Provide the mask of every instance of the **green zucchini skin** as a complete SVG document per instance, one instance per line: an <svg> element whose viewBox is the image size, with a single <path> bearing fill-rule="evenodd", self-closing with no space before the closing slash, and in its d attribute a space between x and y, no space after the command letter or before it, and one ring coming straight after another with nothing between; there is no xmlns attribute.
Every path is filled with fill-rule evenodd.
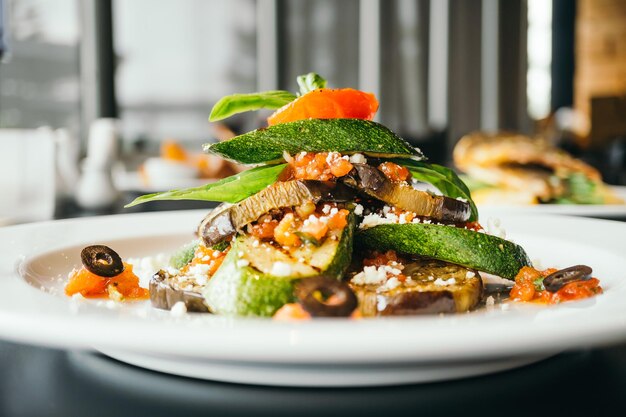
<svg viewBox="0 0 626 417"><path fill-rule="evenodd" d="M522 267L531 265L530 259L522 247L509 241L483 233L457 227L418 223L416 224L390 224L380 225L367 229L358 231L355 237L357 245L380 250L395 250L401 253L425 256L500 276L509 279L514 279L517 274Z"/></svg>
<svg viewBox="0 0 626 417"><path fill-rule="evenodd" d="M250 266L238 266L238 249L239 243L236 239L234 244L220 267L210 280L203 292L206 304L210 312L221 315L242 316L271 316L283 305L293 300L293 279L289 277L276 277L262 273Z"/></svg>
<svg viewBox="0 0 626 417"><path fill-rule="evenodd" d="M223 142L204 144L204 150L222 157L226 159L244 164L256 164L280 161L283 157L283 151L293 155L299 152L327 152L334 151L342 153L362 153L380 157L403 156L418 159L423 159L422 153L386 127L375 122L358 119L308 119L274 125L266 128L262 128L233 138Z"/></svg>
<svg viewBox="0 0 626 417"><path fill-rule="evenodd" d="M209 281L203 292L205 303L212 313L223 315L238 316L255 316L270 317L283 305L294 301L293 289L296 282L307 277L279 277L261 272L251 265L239 265L239 253L243 246L242 240L246 237L240 236L235 239L232 247L220 267ZM352 212L348 218L348 224L343 231L332 260L321 274L339 279L343 276L351 261L353 236L356 222L355 216Z"/></svg>

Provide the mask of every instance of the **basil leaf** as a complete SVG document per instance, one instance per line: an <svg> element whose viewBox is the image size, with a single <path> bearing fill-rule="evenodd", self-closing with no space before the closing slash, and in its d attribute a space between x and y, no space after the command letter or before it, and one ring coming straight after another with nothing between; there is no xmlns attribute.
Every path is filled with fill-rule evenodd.
<svg viewBox="0 0 626 417"><path fill-rule="evenodd" d="M212 122L227 118L235 114L250 111L262 109L268 109L275 110L287 104L296 99L295 95L288 91L277 90L246 94L235 94L224 97L215 104L212 109L208 120Z"/></svg>
<svg viewBox="0 0 626 417"><path fill-rule="evenodd" d="M414 179L432 184L435 187L443 194L449 197L466 199L470 205L471 211L470 221L474 221L478 220L478 211L471 197L471 193L466 185L458 176L455 172L450 169L440 165L407 159L392 159L392 161L407 168L410 172Z"/></svg>
<svg viewBox="0 0 626 417"><path fill-rule="evenodd" d="M257 167L243 172L203 186L181 190L175 190L159 193L144 195L137 198L132 202L124 207L126 208L152 201L175 200L191 200L214 201L234 203L238 202L260 191L269 185L274 183L285 168L287 164L281 164L277 165L269 165Z"/></svg>
<svg viewBox="0 0 626 417"><path fill-rule="evenodd" d="M327 81L322 77L318 74L312 72L307 74L301 75L297 77L297 82L299 86L300 90L300 94L303 95L313 90L322 88L326 88Z"/></svg>

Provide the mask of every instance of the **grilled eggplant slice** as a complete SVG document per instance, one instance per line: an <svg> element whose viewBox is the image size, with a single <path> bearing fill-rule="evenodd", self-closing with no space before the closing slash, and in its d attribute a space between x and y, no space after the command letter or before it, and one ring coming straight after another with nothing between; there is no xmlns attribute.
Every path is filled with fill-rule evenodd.
<svg viewBox="0 0 626 417"><path fill-rule="evenodd" d="M468 221L471 215L471 208L469 203L444 196L439 196L426 192L417 190L408 184L393 182L386 178L384 174L375 167L365 164L354 164L354 170L343 179L344 183L368 195L395 207L413 212L420 216L442 221L455 222L463 222Z"/></svg>
<svg viewBox="0 0 626 417"><path fill-rule="evenodd" d="M184 282L184 278L170 274L163 270L159 270L152 278L149 284L150 299L152 304L155 308L169 310L178 302L183 302L189 312L207 312L209 311L204 302L204 297L200 294L201 286L190 284L191 289L182 289L180 285Z"/></svg>
<svg viewBox="0 0 626 417"><path fill-rule="evenodd" d="M315 181L311 180L294 180L283 182L278 182L256 194L236 204L222 204L206 216L198 227L198 234L207 246L212 246L233 235L246 225L272 210L287 207L298 206L310 201L316 203L320 201L339 202L348 202L354 199L355 193L351 188L339 183Z"/></svg>
<svg viewBox="0 0 626 417"><path fill-rule="evenodd" d="M395 287L389 289L384 285L360 285L350 284L359 301L359 310L364 317L382 316L413 315L467 312L477 306L481 299L483 290L482 280L478 272L464 267L437 260L422 258L406 265L402 273L409 278Z"/></svg>

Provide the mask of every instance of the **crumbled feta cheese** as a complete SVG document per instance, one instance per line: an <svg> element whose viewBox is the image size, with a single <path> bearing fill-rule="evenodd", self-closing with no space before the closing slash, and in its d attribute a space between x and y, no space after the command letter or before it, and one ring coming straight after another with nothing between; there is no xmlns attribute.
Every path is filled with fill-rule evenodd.
<svg viewBox="0 0 626 417"><path fill-rule="evenodd" d="M188 269L188 275L192 277L197 280L200 277L206 277L208 274L210 269L210 265L206 264L197 264L190 266Z"/></svg>
<svg viewBox="0 0 626 417"><path fill-rule="evenodd" d="M460 197L457 197L456 200L459 201L466 203L468 202L468 200L464 198Z"/></svg>
<svg viewBox="0 0 626 417"><path fill-rule="evenodd" d="M354 214L360 216L363 214L364 208L361 204L356 204L354 210Z"/></svg>
<svg viewBox="0 0 626 417"><path fill-rule="evenodd" d="M393 278L388 279L386 283L378 289L384 291L393 289L397 287L401 284L399 280L395 277L391 277Z"/></svg>
<svg viewBox="0 0 626 417"><path fill-rule="evenodd" d="M466 274L466 278L469 279L475 277L475 273L472 271L467 271Z"/></svg>
<svg viewBox="0 0 626 417"><path fill-rule="evenodd" d="M182 301L178 301L172 307L170 311L171 315L175 317L180 317L184 316L187 312L186 304Z"/></svg>
<svg viewBox="0 0 626 417"><path fill-rule="evenodd" d="M329 152L326 158L326 163L330 165L336 159L337 159L341 158L339 153L337 152Z"/></svg>
<svg viewBox="0 0 626 417"><path fill-rule="evenodd" d="M363 154L357 153L352 155L351 155L349 159L349 162L356 164L363 164L367 163L367 160Z"/></svg>
<svg viewBox="0 0 626 417"><path fill-rule="evenodd" d="M486 306L494 306L495 304L495 300L493 296L489 296L486 300Z"/></svg>
<svg viewBox="0 0 626 417"><path fill-rule="evenodd" d="M330 213L330 208L332 208L328 205L324 205L322 209L322 213L327 215L328 214Z"/></svg>
<svg viewBox="0 0 626 417"><path fill-rule="evenodd" d="M282 262L274 262L270 273L275 276L287 276L291 275L292 271L291 267L288 263Z"/></svg>
<svg viewBox="0 0 626 417"><path fill-rule="evenodd" d="M237 261L237 266L240 267L245 267L249 265L249 261L244 259L241 259Z"/></svg>
<svg viewBox="0 0 626 417"><path fill-rule="evenodd" d="M159 269L167 270L171 268L169 264L169 256L161 253L154 256L150 256L141 258L129 258L125 261L133 266L133 273L138 276L140 280L139 285L142 287L147 288L152 277Z"/></svg>
<svg viewBox="0 0 626 417"><path fill-rule="evenodd" d="M112 284L110 284L107 288L109 297L111 300L119 302L123 301L124 299L123 295L118 291L116 286Z"/></svg>
<svg viewBox="0 0 626 417"><path fill-rule="evenodd" d="M437 278L434 282L435 285L440 286L445 286L454 285L457 283L456 282L455 278L450 278L446 280L441 278Z"/></svg>
<svg viewBox="0 0 626 417"><path fill-rule="evenodd" d="M384 283L387 279L387 274L385 270L381 268L377 268L376 266L365 266L362 271L358 273L353 277L351 281L353 284L360 285L377 284L379 285Z"/></svg>

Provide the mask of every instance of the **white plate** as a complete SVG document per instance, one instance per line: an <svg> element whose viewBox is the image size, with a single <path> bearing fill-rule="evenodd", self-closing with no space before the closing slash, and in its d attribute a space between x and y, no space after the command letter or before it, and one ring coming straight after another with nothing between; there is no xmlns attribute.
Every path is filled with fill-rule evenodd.
<svg viewBox="0 0 626 417"><path fill-rule="evenodd" d="M61 294L67 272L80 264L79 251L86 244L101 243L112 246L125 258L170 251L191 238L193 229L205 213L201 211L185 212L152 213L69 220L0 228L0 337L23 342L60 347L96 348L112 356L144 367L201 378L274 385L375 385L438 380L485 373L520 365L568 349L602 345L626 340L626 258L626 223L578 218L541 216L500 216L510 238L523 245L532 259L539 259L544 266L562 267L582 263L592 266L596 276L601 278L606 293L593 299L550 307L526 306L498 307L462 315L413 317L359 320L330 319L295 323L274 322L266 319L239 319L196 314L177 319L167 312L152 309L144 303L117 305L112 302L74 301Z"/></svg>
<svg viewBox="0 0 626 417"><path fill-rule="evenodd" d="M587 217L616 218L626 218L626 204L597 205L567 204L548 204L526 205L494 205L487 204L478 206L480 212L482 209L495 210L512 214L526 214L530 215L549 214L567 215ZM626 202L626 186L609 186L615 195Z"/></svg>

